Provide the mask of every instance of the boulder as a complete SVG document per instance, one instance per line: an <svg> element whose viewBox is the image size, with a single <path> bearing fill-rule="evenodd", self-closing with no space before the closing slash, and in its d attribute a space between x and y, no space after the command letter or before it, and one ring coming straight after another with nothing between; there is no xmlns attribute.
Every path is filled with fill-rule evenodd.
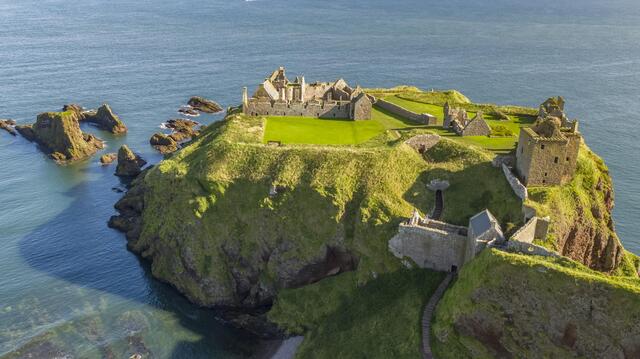
<svg viewBox="0 0 640 359"><path fill-rule="evenodd" d="M177 141L173 138L169 136L159 133L155 133L150 139L150 144L157 150L161 153L164 154L170 153L175 151L178 149L178 145Z"/></svg>
<svg viewBox="0 0 640 359"><path fill-rule="evenodd" d="M166 127L171 128L173 132L168 136L176 142L180 142L185 141L191 138L198 136L200 131L195 128L200 125L198 122L186 119L173 119L166 122Z"/></svg>
<svg viewBox="0 0 640 359"><path fill-rule="evenodd" d="M134 153L126 145L122 145L119 150L117 158L118 160L115 176L126 177L135 177L141 173L141 168L147 163L142 158Z"/></svg>
<svg viewBox="0 0 640 359"><path fill-rule="evenodd" d="M82 132L79 125L79 114L75 111L71 109L63 112L48 112L39 114L34 125L16 126L16 130L28 140L38 142L45 152L49 153L51 158L60 163L65 163L86 158L92 155L98 150L104 148L104 143L96 137L90 134Z"/></svg>
<svg viewBox="0 0 640 359"><path fill-rule="evenodd" d="M197 111L208 113L216 113L222 111L223 109L219 104L214 101L203 98L201 97L195 96L191 97L187 104Z"/></svg>
<svg viewBox="0 0 640 359"><path fill-rule="evenodd" d="M178 112L184 115L189 116L196 117L200 115L199 112L194 109L190 106L185 106L187 107L182 107L178 109Z"/></svg>
<svg viewBox="0 0 640 359"><path fill-rule="evenodd" d="M109 154L105 154L100 157L100 163L103 165L108 165L115 161L117 158L117 154L115 153L107 153Z"/></svg>
<svg viewBox="0 0 640 359"><path fill-rule="evenodd" d="M6 119L0 119L0 129L2 129L6 131L10 134L14 136L16 136L16 132L13 128L16 124L14 120Z"/></svg>

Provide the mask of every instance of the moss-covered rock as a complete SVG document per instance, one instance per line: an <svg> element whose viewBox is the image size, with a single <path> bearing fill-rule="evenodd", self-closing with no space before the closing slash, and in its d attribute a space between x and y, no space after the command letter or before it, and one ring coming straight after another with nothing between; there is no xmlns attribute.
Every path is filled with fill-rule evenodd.
<svg viewBox="0 0 640 359"><path fill-rule="evenodd" d="M633 358L640 356L640 279L613 277L591 270L576 262L563 258L547 258L504 253L496 250L486 250L477 258L462 269L456 282L446 293L437 308L433 330L432 343L438 358L538 357Z"/></svg>
<svg viewBox="0 0 640 359"><path fill-rule="evenodd" d="M64 163L84 159L92 155L98 150L103 148L104 144L101 140L90 134L83 132L80 128L77 112L70 110L62 112L52 112L42 113L38 115L36 123L32 125L22 126L16 126L16 130L22 134L26 139L37 142L41 147L45 151L58 163Z"/></svg>

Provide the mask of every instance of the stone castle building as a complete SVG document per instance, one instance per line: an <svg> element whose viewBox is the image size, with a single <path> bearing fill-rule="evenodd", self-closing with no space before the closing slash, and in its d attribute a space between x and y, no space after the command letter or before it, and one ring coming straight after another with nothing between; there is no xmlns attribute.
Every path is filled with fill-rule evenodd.
<svg viewBox="0 0 640 359"><path fill-rule="evenodd" d="M413 216L405 222L400 224L398 232L388 243L389 249L396 257L401 258L408 257L421 268L427 268L439 271L450 271L454 272L476 256L482 250L488 246L504 244L505 238L498 222L487 209L470 218L468 227L454 225L428 218L421 217L418 212L414 210Z"/></svg>
<svg viewBox="0 0 640 359"><path fill-rule="evenodd" d="M576 170L578 153L580 148L582 137L578 131L578 120L569 121L564 112L564 99L560 97L546 99L540 106L538 117L534 125L530 128L522 128L520 135L516 152L516 168L522 182L527 186L544 186L565 184L571 180Z"/></svg>
<svg viewBox="0 0 640 359"><path fill-rule="evenodd" d="M484 119L482 111L478 111L475 117L470 120L466 111L460 108L453 108L446 102L443 108L443 128L447 129L451 129L460 136L487 136L491 134L491 128Z"/></svg>
<svg viewBox="0 0 640 359"><path fill-rule="evenodd" d="M342 79L332 82L322 82L306 83L304 76L297 76L294 81L290 81L286 76L284 67L280 67L260 84L250 99L246 87L243 90L243 112L248 115L255 116L302 116L324 118L346 118L356 120L370 120L373 101L360 87L352 88Z"/></svg>

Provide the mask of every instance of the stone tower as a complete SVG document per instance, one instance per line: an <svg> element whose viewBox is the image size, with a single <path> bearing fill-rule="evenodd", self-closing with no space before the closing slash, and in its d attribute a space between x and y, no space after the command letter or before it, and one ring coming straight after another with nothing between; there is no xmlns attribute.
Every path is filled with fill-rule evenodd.
<svg viewBox="0 0 640 359"><path fill-rule="evenodd" d="M520 133L516 155L516 165L517 171L523 183L527 186L540 186L561 185L567 183L573 178L577 165L577 159L582 137L578 131L578 121L567 121L556 117L549 116L537 120L532 128L523 128Z"/></svg>
<svg viewBox="0 0 640 359"><path fill-rule="evenodd" d="M243 111L245 114L248 104L248 91L247 87L243 87L242 101Z"/></svg>

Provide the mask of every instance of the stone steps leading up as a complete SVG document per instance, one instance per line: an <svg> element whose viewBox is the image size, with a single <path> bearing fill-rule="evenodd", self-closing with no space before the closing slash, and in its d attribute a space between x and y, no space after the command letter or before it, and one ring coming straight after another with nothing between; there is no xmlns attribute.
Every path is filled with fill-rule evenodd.
<svg viewBox="0 0 640 359"><path fill-rule="evenodd" d="M440 284L429 300L423 311L421 324L422 328L422 357L425 359L432 359L433 357L430 344L430 331L432 319L436 306L453 279L454 273L449 273Z"/></svg>

